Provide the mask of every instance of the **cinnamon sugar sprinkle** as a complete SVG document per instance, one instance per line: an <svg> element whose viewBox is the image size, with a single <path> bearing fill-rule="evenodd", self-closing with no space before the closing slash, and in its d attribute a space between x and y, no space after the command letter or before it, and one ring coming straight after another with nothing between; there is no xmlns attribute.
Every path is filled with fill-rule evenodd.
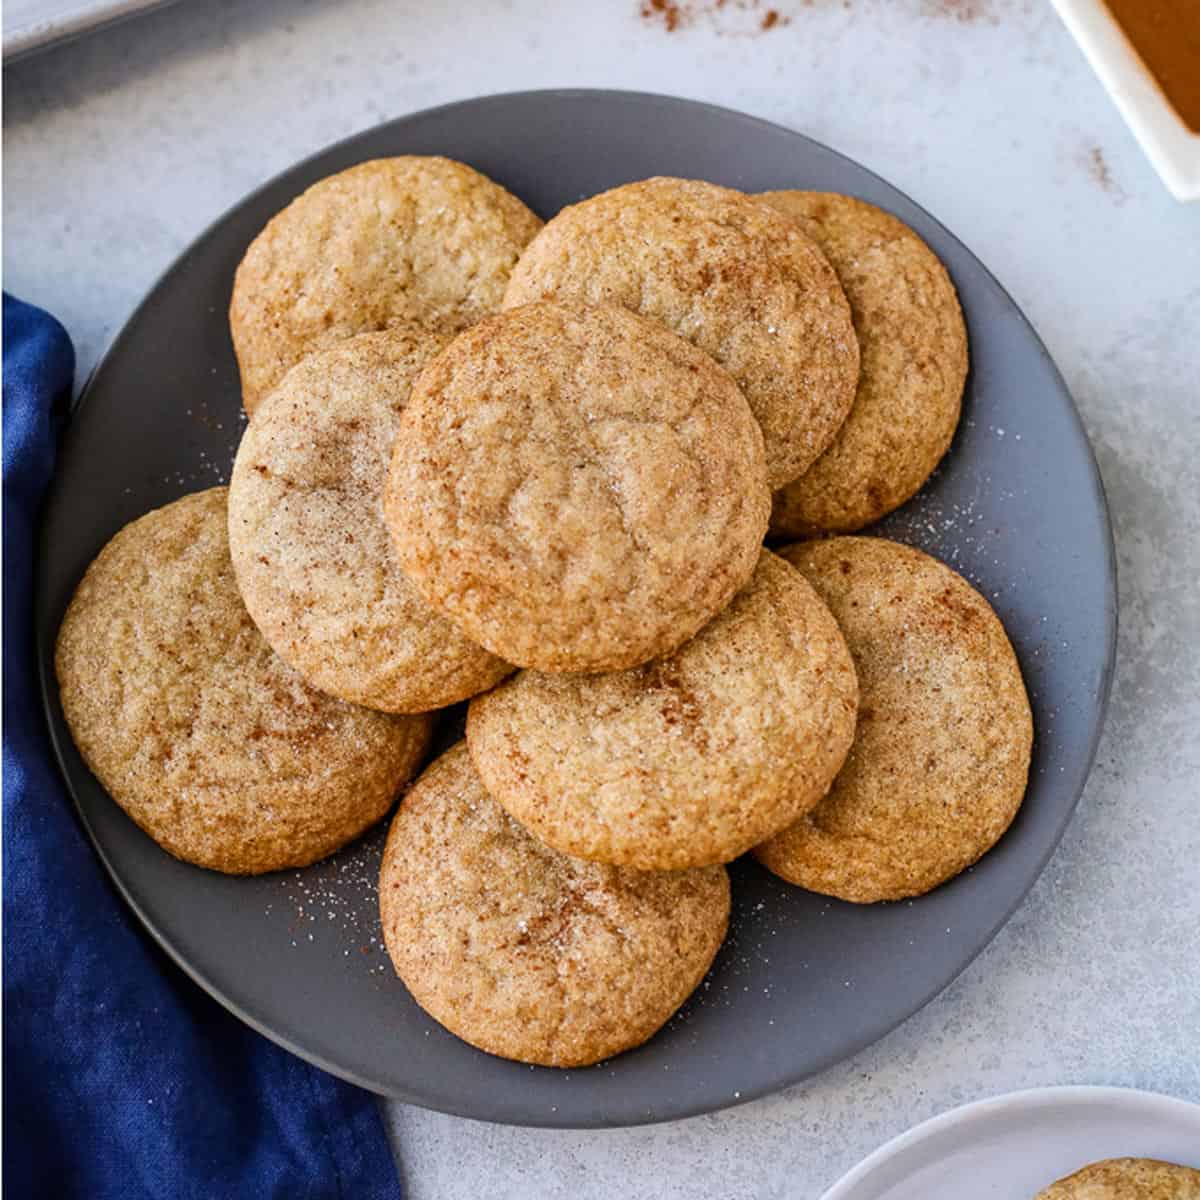
<svg viewBox="0 0 1200 1200"><path fill-rule="evenodd" d="M790 23L790 18L778 8L770 6L762 0L642 0L639 11L643 21L670 33L692 26L702 21L715 25L720 34L728 36L744 36L758 34L785 26Z"/></svg>
<svg viewBox="0 0 1200 1200"><path fill-rule="evenodd" d="M721 36L754 36L790 25L798 10L831 9L868 12L903 8L922 18L947 20L962 24L997 24L1004 0L910 0L902 6L895 0L786 0L775 6L767 0L640 0L638 12L646 24L671 33L702 25L715 30ZM1021 10L1027 13L1031 10L1030 0L1024 0Z"/></svg>

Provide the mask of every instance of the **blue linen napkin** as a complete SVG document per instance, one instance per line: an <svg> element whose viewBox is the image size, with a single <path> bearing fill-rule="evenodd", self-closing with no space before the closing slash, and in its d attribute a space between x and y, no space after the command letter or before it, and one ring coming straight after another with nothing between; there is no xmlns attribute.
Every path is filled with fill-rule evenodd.
<svg viewBox="0 0 1200 1200"><path fill-rule="evenodd" d="M74 372L74 352L67 334L52 316L3 295L3 1192L11 1197L101 1200L210 1200L214 1198L396 1200L401 1192L375 1098L301 1061L241 1024L174 967L127 913L86 840L51 758L35 679L31 587L36 521L54 466L56 436Z"/></svg>

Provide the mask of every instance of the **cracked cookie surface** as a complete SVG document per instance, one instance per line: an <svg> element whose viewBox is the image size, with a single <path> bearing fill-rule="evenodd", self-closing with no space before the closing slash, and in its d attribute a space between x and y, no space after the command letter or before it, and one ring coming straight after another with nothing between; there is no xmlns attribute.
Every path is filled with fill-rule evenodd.
<svg viewBox="0 0 1200 1200"><path fill-rule="evenodd" d="M910 499L924 484L950 446L958 422L968 362L967 335L955 288L940 260L916 233L895 217L859 199L832 193L777 191L760 197L794 219L827 256L848 298L861 353L860 375L853 405L832 443L802 477L775 493L771 533L795 538L821 532L851 532L872 523Z"/></svg>
<svg viewBox="0 0 1200 1200"><path fill-rule="evenodd" d="M725 610L670 657L630 670L599 675L523 673L471 703L466 731L473 760L490 793L543 841L567 854L649 870L680 868L728 861L792 823L825 795L849 748L854 733L857 686L849 651L832 615L800 573L776 555L764 550L754 574Z"/></svg>
<svg viewBox="0 0 1200 1200"><path fill-rule="evenodd" d="M1143 1158L1114 1158L1090 1164L1070 1176L1058 1181L1038 1194L1035 1200L1200 1200L1200 1170L1163 1161Z"/></svg>
<svg viewBox="0 0 1200 1200"><path fill-rule="evenodd" d="M229 500L230 547L237 580L251 615L276 652L315 686L342 699L385 711L415 713L441 708L493 686L513 668L474 643L422 599L396 562L382 512L382 496L393 440L416 373L449 339L412 324L352 338L297 364L257 410L242 439L232 473Z"/></svg>
<svg viewBox="0 0 1200 1200"><path fill-rule="evenodd" d="M123 527L89 566L70 603L58 635L55 662L64 714L83 759L116 802L161 846L185 861L230 873L251 874L308 864L334 851L383 817L424 756L432 730L429 717L393 717L343 703L311 688L273 652L253 623L237 590L228 548L225 487L186 496Z"/></svg>
<svg viewBox="0 0 1200 1200"><path fill-rule="evenodd" d="M760 860L776 874L807 889L860 903L920 895L969 867L997 842L1015 817L1026 789L1033 733L1031 711L1015 653L1000 622L985 599L958 574L922 551L880 538L844 537L795 544L778 552L809 580L837 619L854 660L859 686L858 724L851 750L828 795L799 821L755 850Z"/></svg>
<svg viewBox="0 0 1200 1200"><path fill-rule="evenodd" d="M384 940L396 971L420 1007L467 1043L502 1057L549 1066L572 1067L593 1063L647 1041L673 1014L703 979L726 933L731 889L723 866L680 872L640 872L569 858L539 843L491 799L475 771L465 744L460 742L429 767L409 792L393 820L383 857L379 885Z"/></svg>
<svg viewBox="0 0 1200 1200"><path fill-rule="evenodd" d="M575 309L539 302L497 315L461 334L419 374L399 425L385 495L385 514L402 567L426 600L455 620L470 638L513 664L550 671L600 671L633 666L676 649L721 610L754 569L769 511L762 436L737 385L712 359L663 327L614 305Z"/></svg>
<svg viewBox="0 0 1200 1200"><path fill-rule="evenodd" d="M313 184L269 222L250 245L236 272L230 308L230 325L242 380L244 405L249 413L300 358L352 335L386 328L399 321L417 320L443 332L457 332L499 308L510 273L521 250L543 224L540 219L510 192L465 164L438 156L401 156L364 162Z"/></svg>
<svg viewBox="0 0 1200 1200"><path fill-rule="evenodd" d="M801 475L829 444L851 408L857 379L859 351L847 302L830 264L796 224L757 198L701 181L658 177L618 187L561 210L523 252L505 292L505 308L541 299L586 303L617 303L664 324L714 357L736 379L763 430L770 486L777 489Z"/></svg>

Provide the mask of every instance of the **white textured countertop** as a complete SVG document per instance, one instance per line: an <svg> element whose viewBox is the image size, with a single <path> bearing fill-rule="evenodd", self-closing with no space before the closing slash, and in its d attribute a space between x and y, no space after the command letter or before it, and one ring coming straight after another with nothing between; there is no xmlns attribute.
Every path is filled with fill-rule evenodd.
<svg viewBox="0 0 1200 1200"><path fill-rule="evenodd" d="M183 2L8 67L4 79L4 287L58 314L77 341L81 378L149 285L187 243L232 202L286 165L351 132L422 107L489 92L564 85L638 88L714 101L795 127L865 163L931 209L989 265L1032 319L1071 386L1099 456L1116 525L1121 587L1121 651L1107 731L1080 808L1046 874L996 941L938 1000L866 1053L787 1093L711 1117L628 1131L577 1133L498 1128L394 1105L390 1115L409 1197L814 1197L879 1142L937 1111L980 1096L1049 1083L1129 1084L1200 1100L1200 208L1171 201L1048 5L1028 0L772 0L782 19L766 32L749 0L679 5L678 26L634 0L548 5L537 0L477 0L471 5L370 0Z"/></svg>

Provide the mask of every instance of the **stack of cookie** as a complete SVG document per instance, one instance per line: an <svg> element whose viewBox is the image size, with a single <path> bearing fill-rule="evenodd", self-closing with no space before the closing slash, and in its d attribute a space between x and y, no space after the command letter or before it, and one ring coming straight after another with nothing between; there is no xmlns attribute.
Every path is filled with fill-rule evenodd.
<svg viewBox="0 0 1200 1200"><path fill-rule="evenodd" d="M968 867L1004 833L1023 797L1033 733L1016 656L990 606L956 573L916 549L854 533L914 495L951 444L967 367L966 335L952 284L936 257L907 226L857 199L797 191L754 197L699 181L653 179L616 188L541 221L498 185L457 162L409 157L366 163L317 184L271 221L250 247L235 279L230 317L249 421L228 486L178 501L122 530L90 568L64 620L57 656L64 710L83 755L117 801L172 854L226 872L257 872L312 862L377 822L421 765L437 711L469 699L465 738L428 766L401 803L388 838L379 886L384 937L399 975L429 1014L476 1047L523 1061L567 1067L597 1061L650 1038L701 981L724 938L731 905L726 863L749 851L787 881L856 903L918 895ZM766 535L807 540L765 550Z"/></svg>

